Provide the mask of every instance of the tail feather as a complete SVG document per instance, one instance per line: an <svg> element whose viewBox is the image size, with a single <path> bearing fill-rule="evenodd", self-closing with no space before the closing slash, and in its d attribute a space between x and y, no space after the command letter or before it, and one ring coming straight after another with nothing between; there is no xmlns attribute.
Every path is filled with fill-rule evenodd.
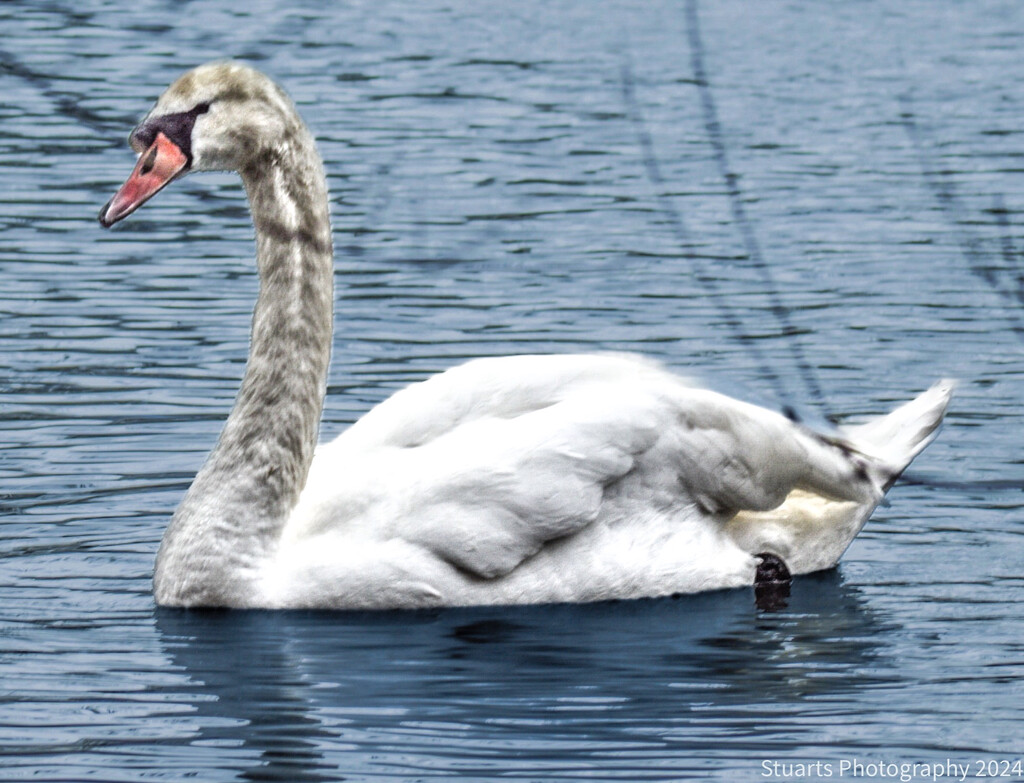
<svg viewBox="0 0 1024 783"><path fill-rule="evenodd" d="M951 397L954 385L952 381L941 381L916 399L901 406L888 415L861 425L844 427L840 439L822 438L848 454L851 464L861 464L876 496L869 500L840 502L813 492L793 490L781 506L766 512L742 511L727 523L725 530L741 548L753 555L765 552L781 557L793 574L802 574L834 566L865 523L884 493L913 459L935 437Z"/></svg>
<svg viewBox="0 0 1024 783"><path fill-rule="evenodd" d="M893 481L936 436L956 384L950 380L942 380L913 400L903 405L887 415L860 425L844 427L843 432L859 450L884 462L893 471Z"/></svg>

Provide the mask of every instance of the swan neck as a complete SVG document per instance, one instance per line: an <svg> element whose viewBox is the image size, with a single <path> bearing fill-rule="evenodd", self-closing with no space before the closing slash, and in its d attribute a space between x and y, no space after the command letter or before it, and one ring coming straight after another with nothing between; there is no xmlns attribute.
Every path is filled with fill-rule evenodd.
<svg viewBox="0 0 1024 783"><path fill-rule="evenodd" d="M246 579L272 551L306 481L316 442L326 387L331 341L333 294L333 254L326 180L311 135L301 125L298 132L240 171L248 195L256 236L259 293L253 316L249 357L238 397L217 444L176 513L166 533L157 560L155 585L158 603L186 605L244 605L255 598Z"/></svg>

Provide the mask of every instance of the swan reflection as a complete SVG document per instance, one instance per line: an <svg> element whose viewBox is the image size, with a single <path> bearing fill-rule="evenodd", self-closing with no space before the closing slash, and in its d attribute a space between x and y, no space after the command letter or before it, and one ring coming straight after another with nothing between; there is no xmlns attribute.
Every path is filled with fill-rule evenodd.
<svg viewBox="0 0 1024 783"><path fill-rule="evenodd" d="M615 770L620 774L686 762L679 749L713 731L739 757L779 734L798 730L806 717L794 703L879 684L884 653L873 641L885 627L836 570L795 580L788 610L765 614L756 608L750 591L728 591L676 598L599 604L382 613L189 611L158 609L157 624L163 647L186 678L186 685L171 687L173 701L184 699L192 706L199 736L192 741L251 759L248 777L266 780L317 780L328 770L353 775L495 774L501 770L543 775L548 760L563 770Z"/></svg>

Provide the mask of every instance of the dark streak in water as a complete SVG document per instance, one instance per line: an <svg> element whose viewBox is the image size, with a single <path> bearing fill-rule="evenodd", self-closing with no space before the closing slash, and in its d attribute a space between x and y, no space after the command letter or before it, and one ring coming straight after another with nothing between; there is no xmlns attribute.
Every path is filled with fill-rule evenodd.
<svg viewBox="0 0 1024 783"><path fill-rule="evenodd" d="M1024 316L1016 307L1023 303L1020 276L1010 288L1005 285L995 270L987 261L981 238L968 228L968 220L963 206L956 192L956 186L950 173L931 163L928 158L923 132L916 118L912 94L908 91L899 96L900 110L900 121L910 141L924 180L950 225L957 244L971 272L981 280L1007 303L1005 316L1016 336L1024 340ZM998 205L995 211L997 220L1003 228L1002 245L1004 260L1009 260L1011 265L1016 266L1016 259L1011 251L1007 259L1008 224L1005 215L1005 209Z"/></svg>
<svg viewBox="0 0 1024 783"><path fill-rule="evenodd" d="M898 484L946 489L961 492L977 492L982 493L1019 490L1024 490L1024 481L1016 479L968 480L962 481L947 479L943 477L910 471L908 471L897 480Z"/></svg>
<svg viewBox="0 0 1024 783"><path fill-rule="evenodd" d="M686 7L687 31L690 47L692 71L699 94L705 125L719 171L726 185L733 219L739 229L747 256L760 275L764 293L768 296L771 312L782 328L782 334L788 338L787 344L806 390L825 416L831 420L822 389L798 336L799 331L793 323L762 252L751 221L746 212L737 176L729 164L724 137L705 64L705 48L700 31L697 0L688 0Z"/></svg>
<svg viewBox="0 0 1024 783"><path fill-rule="evenodd" d="M1011 292L1022 305L1024 305L1024 254L1015 245L1012 234L1012 229L1002 194L996 193L993 197L993 204L992 213L999 228L1000 238L1000 248L1006 268L1014 271L1015 279L1011 281Z"/></svg>
<svg viewBox="0 0 1024 783"><path fill-rule="evenodd" d="M718 311L733 336L753 358L760 376L770 382L780 403L785 404L790 396L781 376L772 370L770 364L758 344L744 328L741 318L722 293L716 278L709 274L707 267L700 260L701 256L690 252L691 240L683 216L667 193L669 189L662 174L651 135L642 115L635 93L635 79L628 51L621 67L622 96L627 115L634 126L641 148L645 172L655 191L655 196L680 248L695 271L693 278L705 292ZM793 409L787 406L786 413L790 418L797 418Z"/></svg>
<svg viewBox="0 0 1024 783"><path fill-rule="evenodd" d="M52 101L59 112L75 120L81 124L107 136L113 131L119 131L132 122L131 118L118 117L110 118L97 113L83 106L74 98L62 93L53 86L53 79L47 75L33 70L25 65L14 55L8 51L0 50L0 71L22 79L36 87L46 97Z"/></svg>

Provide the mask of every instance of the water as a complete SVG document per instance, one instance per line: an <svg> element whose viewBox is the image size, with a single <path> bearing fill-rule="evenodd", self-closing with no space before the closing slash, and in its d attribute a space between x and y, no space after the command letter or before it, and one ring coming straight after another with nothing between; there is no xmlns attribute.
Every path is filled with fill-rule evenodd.
<svg viewBox="0 0 1024 783"><path fill-rule="evenodd" d="M1024 304L1024 10L1014 2L584 2L248 3L74 2L0 4L0 313L0 428L0 750L4 780L572 780L778 779L762 762L839 762L964 763L1021 758L1024 605L1021 468ZM211 174L178 183L112 233L99 230L94 216L133 165L124 138L161 89L185 68L224 55L245 58L285 82L320 139L334 198L340 318L323 432L330 437L395 389L468 357L538 351L635 350L734 390L816 416L877 414L944 375L961 380L945 429L832 572L797 581L785 611L758 611L749 591L588 607L464 610L422 614L184 613L155 609L148 580L162 528L220 428L242 372L255 285L249 219L235 178Z"/></svg>

